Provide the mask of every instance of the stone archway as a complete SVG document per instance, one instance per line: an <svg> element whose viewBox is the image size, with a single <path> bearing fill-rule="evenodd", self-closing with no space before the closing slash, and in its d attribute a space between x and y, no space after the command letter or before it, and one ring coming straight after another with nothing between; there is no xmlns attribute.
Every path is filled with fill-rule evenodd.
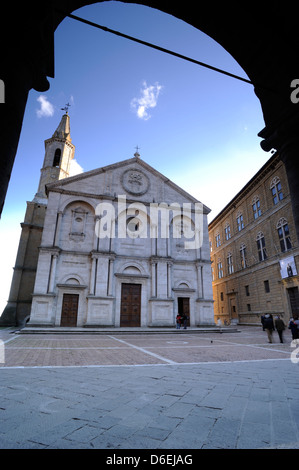
<svg viewBox="0 0 299 470"><path fill-rule="evenodd" d="M202 31L214 39L230 53L244 70L254 85L254 90L260 102L266 126L258 135L264 140L261 145L264 150L268 151L274 148L278 150L286 166L295 217L298 239L299 237L299 191L297 183L299 176L299 165L297 156L299 119L299 107L291 101L291 82L295 79L299 79L299 64L296 58L298 48L297 21L298 5L289 8L288 4L275 4L267 8L262 5L258 9L253 2L241 7L223 2L216 5L210 2L205 4L174 2L167 0L125 0L125 3L135 3L154 8L174 16ZM18 144L28 93L32 88L38 91L47 91L49 87L48 77L54 78L54 31L66 15L83 6L97 2L86 0L46 0L37 3L31 0L18 4L17 10L13 3L5 2L1 16L3 37L1 44L10 46L2 46L2 69L0 78L5 84L5 104L0 105L1 128L0 133L2 156L0 176L0 213L2 210Z"/></svg>

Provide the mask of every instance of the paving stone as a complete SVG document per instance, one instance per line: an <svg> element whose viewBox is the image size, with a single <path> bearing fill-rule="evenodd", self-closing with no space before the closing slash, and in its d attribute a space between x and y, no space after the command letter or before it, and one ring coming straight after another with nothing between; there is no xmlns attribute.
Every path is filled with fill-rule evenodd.
<svg viewBox="0 0 299 470"><path fill-rule="evenodd" d="M105 435L109 437L109 436L113 436L116 440L119 438L125 438L129 435L134 434L134 433L130 427L123 424L117 424L106 430Z"/></svg>
<svg viewBox="0 0 299 470"><path fill-rule="evenodd" d="M76 419L71 419L57 426L50 427L46 430L30 437L30 442L46 446L50 446L57 442L57 441L62 440L67 436L79 429L83 427L87 423Z"/></svg>
<svg viewBox="0 0 299 470"><path fill-rule="evenodd" d="M270 446L272 441L271 428L270 426L264 423L242 422L236 446L237 449L257 449L264 448Z"/></svg>
<svg viewBox="0 0 299 470"><path fill-rule="evenodd" d="M161 429L172 430L176 428L177 426L181 421L181 419L173 417L166 416L162 413L158 418L154 418L151 422L150 420L150 425L153 427L157 427Z"/></svg>
<svg viewBox="0 0 299 470"><path fill-rule="evenodd" d="M170 394L164 394L156 399L154 403L156 407L157 406L164 407L168 407L172 405L177 402L178 402L179 398L178 396L168 395Z"/></svg>
<svg viewBox="0 0 299 470"><path fill-rule="evenodd" d="M240 420L235 420L225 417L221 417L216 420L207 439L205 443L205 448L212 448L214 447L222 449L232 449L236 448L237 439L240 427Z"/></svg>
<svg viewBox="0 0 299 470"><path fill-rule="evenodd" d="M105 416L99 418L97 422L98 426L101 428L107 429L108 430L119 423L120 423L121 419L121 418L109 415L105 415Z"/></svg>
<svg viewBox="0 0 299 470"><path fill-rule="evenodd" d="M189 415L189 414L195 406L193 404L180 402L179 401L172 405L165 411L165 415L170 417L179 418L184 418Z"/></svg>
<svg viewBox="0 0 299 470"><path fill-rule="evenodd" d="M159 440L164 440L170 434L170 430L158 428L150 427L146 427L144 428L138 432L138 436L142 436L149 437L152 439Z"/></svg>
<svg viewBox="0 0 299 470"><path fill-rule="evenodd" d="M187 420L182 420L181 422L173 431L163 443L163 447L167 448L180 449L200 449L205 442L215 422L213 418L204 417L200 419L193 419L189 416Z"/></svg>
<svg viewBox="0 0 299 470"><path fill-rule="evenodd" d="M246 409L244 413L244 420L245 422L256 423L264 423L270 426L271 416L269 403L265 403L264 401L260 402L256 400L253 401L249 400L247 404Z"/></svg>
<svg viewBox="0 0 299 470"><path fill-rule="evenodd" d="M83 443L87 443L89 442L100 435L103 431L103 429L85 424L83 426L68 434L64 437L64 439L78 442Z"/></svg>

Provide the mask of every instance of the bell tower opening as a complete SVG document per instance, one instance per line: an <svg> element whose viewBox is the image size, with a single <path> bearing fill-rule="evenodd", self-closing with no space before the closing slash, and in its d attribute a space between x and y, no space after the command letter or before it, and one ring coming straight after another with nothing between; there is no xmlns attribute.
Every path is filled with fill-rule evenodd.
<svg viewBox="0 0 299 470"><path fill-rule="evenodd" d="M59 167L60 165L61 155L61 151L59 148L55 150L55 152L53 162L53 167Z"/></svg>

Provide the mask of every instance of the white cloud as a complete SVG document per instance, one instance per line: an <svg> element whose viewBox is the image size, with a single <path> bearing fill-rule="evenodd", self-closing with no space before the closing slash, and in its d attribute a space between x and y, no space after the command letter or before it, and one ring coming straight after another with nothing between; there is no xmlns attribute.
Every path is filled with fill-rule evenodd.
<svg viewBox="0 0 299 470"><path fill-rule="evenodd" d="M36 111L37 115L38 118L45 117L49 117L53 116L54 112L54 107L48 100L46 96L42 95L40 95L37 99L37 100L40 104L40 109L39 109Z"/></svg>
<svg viewBox="0 0 299 470"><path fill-rule="evenodd" d="M145 80L142 85L143 85L141 91L140 89L141 95L139 98L134 98L131 102L131 107L136 113L137 117L141 119L146 120L150 119L151 115L149 114L148 110L157 106L158 99L162 86L157 82L153 85L147 85Z"/></svg>
<svg viewBox="0 0 299 470"><path fill-rule="evenodd" d="M84 171L80 164L75 160L77 159L73 159L70 165L69 176L74 176L83 173Z"/></svg>

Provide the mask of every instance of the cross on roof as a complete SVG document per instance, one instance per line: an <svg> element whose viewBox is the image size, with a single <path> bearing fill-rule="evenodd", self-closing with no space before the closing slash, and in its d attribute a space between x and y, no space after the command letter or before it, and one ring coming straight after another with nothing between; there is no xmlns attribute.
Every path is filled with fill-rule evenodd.
<svg viewBox="0 0 299 470"><path fill-rule="evenodd" d="M140 148L139 146L138 148L138 145L135 147L136 151L134 155L135 156L140 156L139 152Z"/></svg>

